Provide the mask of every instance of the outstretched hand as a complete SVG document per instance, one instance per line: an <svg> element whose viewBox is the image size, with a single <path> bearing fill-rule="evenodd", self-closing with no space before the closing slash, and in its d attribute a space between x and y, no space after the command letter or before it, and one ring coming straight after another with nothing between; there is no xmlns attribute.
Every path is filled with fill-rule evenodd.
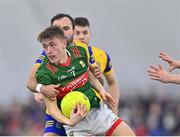
<svg viewBox="0 0 180 137"><path fill-rule="evenodd" d="M175 64L176 61L170 56L164 52L160 52L159 56L162 60L166 61L169 65L169 69L168 70L169 72L173 71L176 67L176 62Z"/></svg>
<svg viewBox="0 0 180 137"><path fill-rule="evenodd" d="M169 76L170 78L169 74L170 75L161 65L157 66L153 66L155 65L151 66L150 67L148 71L147 70L148 74L152 80L156 80L160 81L164 83L168 83L170 80Z"/></svg>

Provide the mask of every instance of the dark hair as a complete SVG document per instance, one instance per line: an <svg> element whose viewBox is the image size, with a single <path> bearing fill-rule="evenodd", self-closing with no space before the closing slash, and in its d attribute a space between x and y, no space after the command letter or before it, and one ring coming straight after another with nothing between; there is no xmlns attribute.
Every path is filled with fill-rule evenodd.
<svg viewBox="0 0 180 137"><path fill-rule="evenodd" d="M57 37L64 40L65 38L63 31L58 27L56 26L52 26L48 27L39 34L37 40L40 42L42 42L42 40L47 39L52 39L53 37Z"/></svg>
<svg viewBox="0 0 180 137"><path fill-rule="evenodd" d="M72 24L72 28L74 29L75 28L74 21L74 20L70 15L62 13L60 13L51 18L51 26L55 20L61 19L65 17L69 18Z"/></svg>
<svg viewBox="0 0 180 137"><path fill-rule="evenodd" d="M89 28L90 24L87 18L83 17L77 17L74 19L75 27L77 25L78 26L82 26L83 27L88 26Z"/></svg>

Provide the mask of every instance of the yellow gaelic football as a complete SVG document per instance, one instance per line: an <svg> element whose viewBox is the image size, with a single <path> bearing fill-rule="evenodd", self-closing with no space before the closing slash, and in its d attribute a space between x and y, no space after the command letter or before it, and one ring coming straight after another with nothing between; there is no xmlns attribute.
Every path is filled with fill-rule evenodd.
<svg viewBox="0 0 180 137"><path fill-rule="evenodd" d="M86 111L89 112L90 110L90 104L89 100L86 95L81 92L77 91L72 91L70 92L66 95L64 96L61 102L61 109L63 114L68 118L70 117L70 114L72 110L78 101L79 102L80 102L86 106Z"/></svg>

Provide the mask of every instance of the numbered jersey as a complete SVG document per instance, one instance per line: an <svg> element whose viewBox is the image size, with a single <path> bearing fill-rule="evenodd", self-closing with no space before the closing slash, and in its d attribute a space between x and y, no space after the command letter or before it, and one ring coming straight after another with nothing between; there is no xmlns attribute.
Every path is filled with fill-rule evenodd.
<svg viewBox="0 0 180 137"><path fill-rule="evenodd" d="M61 64L57 65L50 63L46 55L42 64L39 68L36 74L36 76L38 83L40 83L44 85L55 84L59 84L62 85L58 88L57 88L60 92L57 97L59 101L60 100L68 93L74 90L80 91L84 93L89 99L91 104L91 107L99 107L99 103L100 99L96 96L89 81L88 74L88 60L86 51L82 47L74 46L68 46L67 48L68 58L67 62L65 64Z"/></svg>

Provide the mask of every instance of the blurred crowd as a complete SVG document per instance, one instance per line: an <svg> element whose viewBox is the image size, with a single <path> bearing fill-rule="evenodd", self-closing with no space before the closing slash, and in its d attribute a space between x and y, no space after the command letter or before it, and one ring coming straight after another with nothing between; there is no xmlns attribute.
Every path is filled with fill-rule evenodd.
<svg viewBox="0 0 180 137"><path fill-rule="evenodd" d="M128 98L130 97L123 98L121 99L120 104L120 109L119 114L123 120L125 120L132 128L137 136L176 136L176 135L180 136L180 100L177 98L165 95L160 97L154 94L152 94L147 97L143 96L139 96Z"/></svg>
<svg viewBox="0 0 180 137"><path fill-rule="evenodd" d="M44 106L39 104L35 102L35 101L32 97L25 103L18 103L18 101L14 101L10 106L4 107L6 106L1 106L0 109L0 136L12 136L10 135L17 136L29 136L33 135L34 136L38 136L43 135L44 117Z"/></svg>
<svg viewBox="0 0 180 137"><path fill-rule="evenodd" d="M143 136L152 136L157 135L167 136L176 135L180 136L180 100L169 96L158 97L158 96L153 94L148 96L125 97L121 97L119 109L119 116L130 125L133 130L135 131L136 135ZM42 135L44 126L44 113L45 109L43 105L36 103L34 99L32 98L25 104L15 102L10 106L6 108L0 108L0 135L9 136L7 135L31 136L31 135L35 136Z"/></svg>

